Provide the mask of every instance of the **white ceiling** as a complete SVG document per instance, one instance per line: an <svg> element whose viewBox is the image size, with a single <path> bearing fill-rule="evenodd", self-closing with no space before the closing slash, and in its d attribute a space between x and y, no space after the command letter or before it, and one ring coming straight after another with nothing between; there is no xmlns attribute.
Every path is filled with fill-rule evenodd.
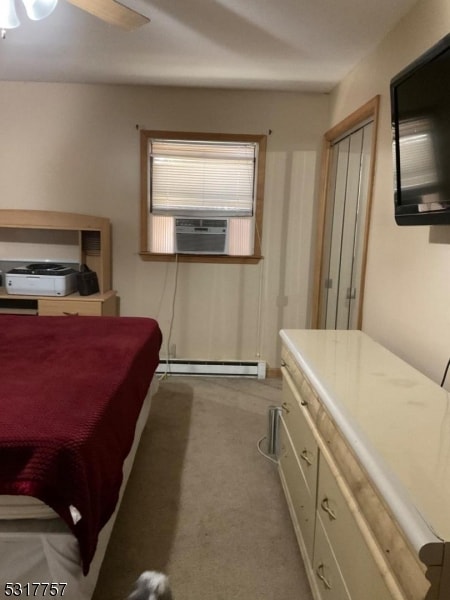
<svg viewBox="0 0 450 600"><path fill-rule="evenodd" d="M315 91L328 92L380 41L417 0L122 0L124 4L150 17L151 22L133 32L127 32L105 23L62 0L49 18L38 22L29 21L24 13L21 1L16 0L17 10L23 25L7 32L6 40L0 40L0 80L21 81L91 82L229 88Z"/></svg>

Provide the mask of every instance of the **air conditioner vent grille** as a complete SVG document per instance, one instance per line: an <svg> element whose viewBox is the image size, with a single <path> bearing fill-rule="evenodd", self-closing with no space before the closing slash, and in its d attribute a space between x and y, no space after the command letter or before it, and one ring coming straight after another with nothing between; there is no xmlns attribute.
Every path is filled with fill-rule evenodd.
<svg viewBox="0 0 450 600"><path fill-rule="evenodd" d="M228 240L227 236L228 228L228 219L197 218L177 217L175 220L175 247L177 253L206 254L227 254L228 248Z"/></svg>

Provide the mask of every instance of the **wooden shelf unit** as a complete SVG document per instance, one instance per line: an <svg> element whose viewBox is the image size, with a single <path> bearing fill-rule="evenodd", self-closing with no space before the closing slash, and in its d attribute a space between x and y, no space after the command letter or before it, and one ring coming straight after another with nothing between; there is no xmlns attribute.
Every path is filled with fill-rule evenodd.
<svg viewBox="0 0 450 600"><path fill-rule="evenodd" d="M0 245L3 241L10 249L16 244L17 248L25 244L32 255L27 255L27 261L32 262L35 256L33 252L42 252L40 241L43 240L51 248L54 242L55 247L62 243L66 243L61 237L65 233L71 238L68 242L76 255L75 260L80 264L84 264L97 273L99 285L99 293L88 296L81 296L77 293L62 297L36 296L25 296L6 294L5 288L0 288L0 312L14 312L4 307L16 302L18 307L25 300L36 300L37 314L53 315L58 314L87 314L110 315L117 314L117 302L116 293L111 290L111 224L109 219L97 216L51 211L8 209L0 209ZM38 255L35 260L40 261L43 257ZM13 260L14 250L8 259ZM18 259L23 260L19 253ZM51 260L56 260L52 255Z"/></svg>

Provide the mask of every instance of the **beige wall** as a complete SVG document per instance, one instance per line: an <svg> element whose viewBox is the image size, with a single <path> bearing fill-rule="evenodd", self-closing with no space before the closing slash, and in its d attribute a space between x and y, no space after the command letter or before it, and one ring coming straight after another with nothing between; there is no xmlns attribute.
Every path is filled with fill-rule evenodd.
<svg viewBox="0 0 450 600"><path fill-rule="evenodd" d="M323 131L327 128L329 116L329 97L325 95L134 87L2 82L0 86L0 148L1 184L0 207L57 210L109 216L113 227L113 284L121 299L121 314L153 316L159 320L167 343L171 320L176 268L174 264L143 262L138 255L139 209L139 133L138 128L266 134L269 130L263 241L264 261L259 265L179 264L177 289L171 343L175 344L177 357L189 358L250 360L259 357L275 367L279 364L278 330L282 327L305 327L308 323L312 232L317 155Z"/></svg>
<svg viewBox="0 0 450 600"><path fill-rule="evenodd" d="M393 180L390 123L389 82L393 76L450 31L450 3L446 0L422 0L414 8L391 32L372 54L359 64L357 68L345 78L332 94L332 125L338 122L376 94L381 94L381 106L376 173L369 244L365 300L363 318L363 329L439 383L450 354L450 226L432 227L399 227L395 225L393 213Z"/></svg>

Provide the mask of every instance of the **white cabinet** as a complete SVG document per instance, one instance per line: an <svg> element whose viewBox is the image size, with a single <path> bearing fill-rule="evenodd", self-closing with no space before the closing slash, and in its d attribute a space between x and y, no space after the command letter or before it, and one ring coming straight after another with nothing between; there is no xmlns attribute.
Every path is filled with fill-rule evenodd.
<svg viewBox="0 0 450 600"><path fill-rule="evenodd" d="M289 496L290 507L293 512L294 521L297 526L297 535L308 556L312 556L314 538L315 516L315 495L310 492L293 446L285 425L282 420L280 428L280 449L279 464L280 472L285 489Z"/></svg>
<svg viewBox="0 0 450 600"><path fill-rule="evenodd" d="M289 431L293 446L296 450L297 456L309 493L314 495L317 483L318 447L317 443L312 431L310 417L303 400L296 390L295 385L290 377L285 377L283 392L283 405L282 403L284 427Z"/></svg>
<svg viewBox="0 0 450 600"><path fill-rule="evenodd" d="M282 341L283 402L280 432L279 473L315 600L448 600L450 596L450 511L450 483L446 483L450 464L442 438L442 415L448 411L448 394L360 331L285 330L281 332ZM426 455L430 468L423 480L422 454ZM441 436L441 443L429 442L432 435Z"/></svg>
<svg viewBox="0 0 450 600"><path fill-rule="evenodd" d="M335 600L350 600L350 596L342 575L342 574L331 544L326 534L325 529L319 516L316 521L316 525L315 542L312 567L314 574L317 579L317 596L324 599ZM362 598L367 598L364 594Z"/></svg>
<svg viewBox="0 0 450 600"><path fill-rule="evenodd" d="M388 565L382 561L378 551L376 555L371 547L375 543L375 539L370 539L369 532L365 530L365 525L360 525L351 509L351 495L347 489L345 495L339 486L340 476L333 464L333 471L327 461L325 451L320 458L317 497L317 513L320 520L320 528L324 531L337 559L340 572L350 597L354 599L359 598L366 600L378 600L391 599L392 595L382 575L384 569L387 573ZM320 562L319 552L315 550L314 555L314 563ZM341 480L341 487L345 485Z"/></svg>

